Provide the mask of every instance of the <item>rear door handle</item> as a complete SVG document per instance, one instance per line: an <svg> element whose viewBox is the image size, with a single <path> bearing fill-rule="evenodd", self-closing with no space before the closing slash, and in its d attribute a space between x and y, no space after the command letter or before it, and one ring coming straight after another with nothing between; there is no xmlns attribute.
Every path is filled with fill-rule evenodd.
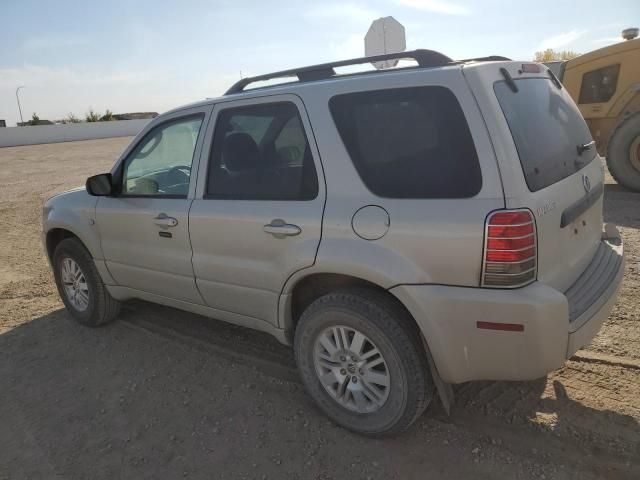
<svg viewBox="0 0 640 480"><path fill-rule="evenodd" d="M274 219L270 224L264 225L263 230L265 232L273 235L277 238L283 238L287 236L295 236L301 233L301 229L298 225L289 224L280 219Z"/></svg>
<svg viewBox="0 0 640 480"><path fill-rule="evenodd" d="M162 213L155 217L154 219L154 223L159 226L165 228L174 227L178 225L178 220L163 213Z"/></svg>

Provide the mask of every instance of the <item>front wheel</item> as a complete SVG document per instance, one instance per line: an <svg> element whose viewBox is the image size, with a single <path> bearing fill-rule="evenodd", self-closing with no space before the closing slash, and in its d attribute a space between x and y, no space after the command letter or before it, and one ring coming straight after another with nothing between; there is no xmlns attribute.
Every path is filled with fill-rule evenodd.
<svg viewBox="0 0 640 480"><path fill-rule="evenodd" d="M61 241L55 249L52 261L55 279L60 296L68 311L80 324L95 327L108 323L117 317L120 309L120 302L112 298L101 279L90 254L80 242L73 238L68 238Z"/></svg>
<svg viewBox="0 0 640 480"><path fill-rule="evenodd" d="M406 429L421 415L433 397L434 389L419 332L412 319L396 301L380 293L363 289L350 289L327 294L313 302L303 313L296 329L294 344L297 363L307 390L322 410L336 423L357 433L374 436L398 433Z"/></svg>

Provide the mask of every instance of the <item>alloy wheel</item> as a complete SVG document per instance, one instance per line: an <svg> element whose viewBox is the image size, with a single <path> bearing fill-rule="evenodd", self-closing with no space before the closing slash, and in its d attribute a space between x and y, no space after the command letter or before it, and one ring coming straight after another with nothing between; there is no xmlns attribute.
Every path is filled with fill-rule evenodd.
<svg viewBox="0 0 640 480"><path fill-rule="evenodd" d="M391 380L387 364L380 350L365 334L353 328L345 326L336 326L324 330L316 339L314 351L314 365L319 381L332 398L338 403L349 410L359 413L372 413L382 408L388 398Z"/></svg>
<svg viewBox="0 0 640 480"><path fill-rule="evenodd" d="M60 270L64 291L67 298L74 308L79 311L84 311L88 308L89 302L89 291L85 276L77 262L69 257L64 257L61 262Z"/></svg>

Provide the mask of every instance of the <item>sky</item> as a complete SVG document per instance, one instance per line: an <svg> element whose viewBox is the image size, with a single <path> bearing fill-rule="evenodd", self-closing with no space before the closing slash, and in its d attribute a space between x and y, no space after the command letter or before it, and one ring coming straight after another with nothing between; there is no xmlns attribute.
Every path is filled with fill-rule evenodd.
<svg viewBox="0 0 640 480"><path fill-rule="evenodd" d="M365 35L372 21L380 17L393 16L406 27L407 49L424 48L437 50L455 59L495 54L530 61L535 52L547 48L568 49L583 53L619 41L622 28L640 25L640 0L513 0L509 1L433 0L307 1L227 0L113 0L100 2L67 0L0 0L0 116L10 127L19 120L15 89L24 85L19 94L25 121L35 112L42 119L62 119L70 113L83 118L90 109L100 112L164 111L190 102L220 95L240 77L323 62L363 56Z"/></svg>

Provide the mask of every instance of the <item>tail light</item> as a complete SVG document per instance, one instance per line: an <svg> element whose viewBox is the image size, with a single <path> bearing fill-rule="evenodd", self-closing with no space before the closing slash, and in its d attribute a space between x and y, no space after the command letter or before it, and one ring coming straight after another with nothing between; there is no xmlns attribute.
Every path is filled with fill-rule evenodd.
<svg viewBox="0 0 640 480"><path fill-rule="evenodd" d="M493 213L487 216L482 277L481 285L485 287L508 288L521 287L533 281L536 277L537 262L536 231L533 215L529 210L504 210Z"/></svg>

